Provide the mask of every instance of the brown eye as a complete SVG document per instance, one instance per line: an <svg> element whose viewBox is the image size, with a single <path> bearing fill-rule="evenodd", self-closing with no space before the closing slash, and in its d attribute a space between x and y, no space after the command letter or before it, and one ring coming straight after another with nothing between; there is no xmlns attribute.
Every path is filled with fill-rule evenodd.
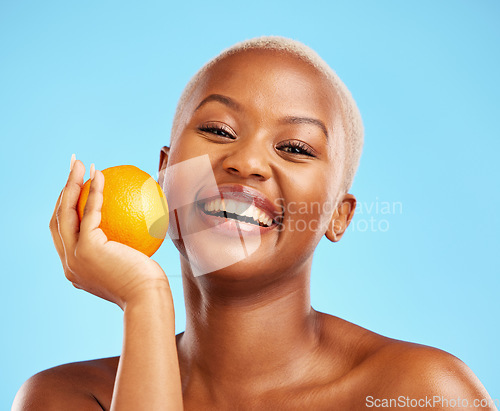
<svg viewBox="0 0 500 411"><path fill-rule="evenodd" d="M277 149L282 151L288 153L296 155L304 155L312 157L316 157L315 156L311 148L306 144L300 141L288 141L281 144L276 147Z"/></svg>

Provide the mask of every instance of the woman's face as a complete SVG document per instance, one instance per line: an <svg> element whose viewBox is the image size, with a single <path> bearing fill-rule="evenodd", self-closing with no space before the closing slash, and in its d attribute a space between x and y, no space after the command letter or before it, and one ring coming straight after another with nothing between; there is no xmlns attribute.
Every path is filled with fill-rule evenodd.
<svg viewBox="0 0 500 411"><path fill-rule="evenodd" d="M164 185L170 205L181 196L187 199L171 218L170 233L181 253L195 268L195 275L210 273L246 279L257 275L270 276L277 272L285 273L310 263L316 245L331 225L335 199L340 191L344 167L344 137L334 91L323 75L311 66L291 55L269 50L250 50L225 58L212 67L196 87L181 116L177 135L172 136L172 146L169 153ZM189 167L179 167L169 176L169 169L184 162Z"/></svg>

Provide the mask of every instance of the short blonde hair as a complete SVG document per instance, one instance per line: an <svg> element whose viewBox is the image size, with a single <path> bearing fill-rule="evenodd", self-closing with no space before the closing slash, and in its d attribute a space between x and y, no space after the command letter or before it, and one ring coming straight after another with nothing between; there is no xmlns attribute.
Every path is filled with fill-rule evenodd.
<svg viewBox="0 0 500 411"><path fill-rule="evenodd" d="M280 36L263 36L240 42L224 50L218 55L205 64L191 79L184 89L177 105L172 127L172 137L177 134L180 116L197 85L210 68L225 57L245 51L254 49L275 50L286 52L310 64L322 73L331 83L338 97L345 137L345 166L342 187L345 194L351 188L359 163L363 146L364 132L361 116L356 104L350 92L331 67L313 50L301 42Z"/></svg>

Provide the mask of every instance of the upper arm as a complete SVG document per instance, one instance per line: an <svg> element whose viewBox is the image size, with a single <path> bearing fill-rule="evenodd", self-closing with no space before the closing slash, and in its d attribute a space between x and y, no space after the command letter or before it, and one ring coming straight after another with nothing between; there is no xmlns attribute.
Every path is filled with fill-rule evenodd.
<svg viewBox="0 0 500 411"><path fill-rule="evenodd" d="M28 379L20 388L13 402L12 411L65 410L76 409L101 411L103 409L95 397L90 392L86 392L77 381L75 377L56 369L50 369L41 372Z"/></svg>

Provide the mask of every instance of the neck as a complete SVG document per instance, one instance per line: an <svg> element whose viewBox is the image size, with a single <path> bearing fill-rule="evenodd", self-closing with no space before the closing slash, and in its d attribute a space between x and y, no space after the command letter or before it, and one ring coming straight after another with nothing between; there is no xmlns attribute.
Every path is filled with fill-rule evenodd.
<svg viewBox="0 0 500 411"><path fill-rule="evenodd" d="M210 278L211 274L195 278L190 273L188 262L183 262L183 276L187 318L186 329L180 340L179 349L183 378L193 384L197 379L206 386L207 382L217 382L218 388L222 385L243 387L251 387L269 378L275 381L280 377L290 379L289 371L293 370L292 378L301 378L297 370L304 369L307 362L307 354L312 352L318 341L318 325L316 316L310 305L309 284L312 257L300 269L290 273L284 273L272 282L259 286L249 280L245 283L215 277Z"/></svg>

